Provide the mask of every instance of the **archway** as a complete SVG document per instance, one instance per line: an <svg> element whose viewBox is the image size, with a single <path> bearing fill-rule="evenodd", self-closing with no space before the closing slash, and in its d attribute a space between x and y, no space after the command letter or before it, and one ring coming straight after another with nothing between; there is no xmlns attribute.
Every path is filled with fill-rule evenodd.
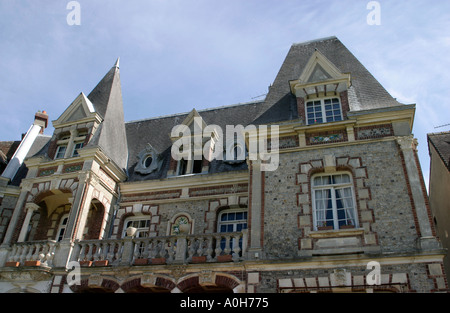
<svg viewBox="0 0 450 313"><path fill-rule="evenodd" d="M103 204L98 200L94 198L91 202L88 214L87 219L83 233L85 240L100 239L102 234L102 228L104 220L105 208Z"/></svg>
<svg viewBox="0 0 450 313"><path fill-rule="evenodd" d="M121 289L126 293L170 293L175 286L176 286L174 282L167 278L161 276L149 275L142 275L144 276L137 277L129 280L125 282L121 285Z"/></svg>
<svg viewBox="0 0 450 313"><path fill-rule="evenodd" d="M234 293L236 287L242 284L235 276L224 273L220 273L204 272L200 274L195 274L180 281L177 286L180 291L184 293Z"/></svg>

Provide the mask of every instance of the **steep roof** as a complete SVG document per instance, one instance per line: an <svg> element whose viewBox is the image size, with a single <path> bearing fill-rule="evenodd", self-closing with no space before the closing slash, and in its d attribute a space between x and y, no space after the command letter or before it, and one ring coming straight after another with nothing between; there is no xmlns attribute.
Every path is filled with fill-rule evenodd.
<svg viewBox="0 0 450 313"><path fill-rule="evenodd" d="M127 122L126 127L129 157L128 162L128 173L130 181L162 178L166 177L170 159L170 151L172 143L170 138L170 134L173 127L182 123L189 113L177 114L159 117ZM252 102L197 111L207 125L218 125L225 133L226 125L239 125L246 126L251 123L254 119L261 111L263 101ZM159 171L148 175L142 175L134 172L134 168L139 160L139 153L146 148L148 143L161 154L164 161ZM232 170L246 169L246 163L232 165L217 161L212 161L209 173Z"/></svg>
<svg viewBox="0 0 450 313"><path fill-rule="evenodd" d="M436 133L428 134L427 137L429 143L431 143L439 155L442 161L450 171L450 132L442 132L440 133Z"/></svg>
<svg viewBox="0 0 450 313"><path fill-rule="evenodd" d="M118 60L115 64L92 91L87 97L92 103L96 112L103 117L103 121L87 146L88 147L100 147L105 154L109 157L121 168L125 170L127 165L128 147L126 137L124 121L123 103L121 89L119 66Z"/></svg>
<svg viewBox="0 0 450 313"><path fill-rule="evenodd" d="M47 151L49 143L51 139L51 136L44 135L40 133L36 138L27 154L26 158L27 158L43 154ZM28 169L24 163L22 163L15 175L11 181L11 185L15 186L19 186L22 180L27 175ZM10 151L8 154L14 153L21 141L16 141L17 145L14 145L13 151Z"/></svg>
<svg viewBox="0 0 450 313"><path fill-rule="evenodd" d="M396 106L403 105L396 101L374 77L342 43L340 40L335 37L324 38L292 45L269 91L264 105L266 109L254 123L269 123L298 118L296 107L296 100L290 89L289 81L298 79L302 74L310 58L316 50L322 54L338 69L343 73L350 73L351 77L351 86L348 91L350 111L357 111Z"/></svg>

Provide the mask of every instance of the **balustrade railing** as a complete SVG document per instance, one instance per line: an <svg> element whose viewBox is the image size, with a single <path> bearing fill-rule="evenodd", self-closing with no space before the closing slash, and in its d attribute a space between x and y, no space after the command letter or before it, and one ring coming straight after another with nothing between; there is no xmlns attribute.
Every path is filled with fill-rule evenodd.
<svg viewBox="0 0 450 313"><path fill-rule="evenodd" d="M53 259L55 255L56 241L50 240L46 241L22 242L16 243L12 245L11 250L7 259L7 264L14 266L44 266L53 267Z"/></svg>
<svg viewBox="0 0 450 313"><path fill-rule="evenodd" d="M121 259L122 252L123 248L123 240L86 240L84 241L77 241L75 244L74 249L72 253L72 260L80 262L80 264L85 265L92 265L92 263L100 265L118 265Z"/></svg>
<svg viewBox="0 0 450 313"><path fill-rule="evenodd" d="M241 232L203 234L197 235L187 235L141 238L132 238L74 241L72 250L57 249L60 244L54 241L41 241L16 243L11 246L5 266L45 266L52 267L54 258L58 258L57 267L67 263L63 260L79 262L81 266L104 266L160 264L179 264L209 262L235 262L243 260L245 255L247 239L247 231ZM65 256L60 255L64 250Z"/></svg>

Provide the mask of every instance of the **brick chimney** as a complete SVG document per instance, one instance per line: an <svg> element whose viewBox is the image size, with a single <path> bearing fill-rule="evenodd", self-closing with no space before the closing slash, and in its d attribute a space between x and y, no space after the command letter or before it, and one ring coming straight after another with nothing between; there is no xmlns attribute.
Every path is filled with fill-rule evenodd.
<svg viewBox="0 0 450 313"><path fill-rule="evenodd" d="M46 111L38 111L35 115L35 119L33 124L36 125L41 126L40 133L41 134L43 134L45 128L47 128L48 122L48 118L49 118Z"/></svg>

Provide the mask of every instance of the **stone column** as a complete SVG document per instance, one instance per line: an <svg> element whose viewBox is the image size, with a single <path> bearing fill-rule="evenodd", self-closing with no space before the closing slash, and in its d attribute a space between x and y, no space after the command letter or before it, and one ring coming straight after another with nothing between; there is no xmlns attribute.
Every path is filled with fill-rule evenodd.
<svg viewBox="0 0 450 313"><path fill-rule="evenodd" d="M263 189L263 172L261 172L261 160L251 161L250 165L251 169L251 186L250 188L251 196L249 200L250 202L250 223L251 227L250 232L250 241L249 245L248 254L249 259L256 259L261 258L262 248L261 241L263 233L261 232L262 228L262 199L264 190Z"/></svg>
<svg viewBox="0 0 450 313"><path fill-rule="evenodd" d="M79 228L80 216L83 212L84 208L84 204L88 197L87 192L88 194L89 185L91 182L93 173L89 172L85 172L80 174L78 187L75 195L72 201L72 205L66 230L64 234L64 238L69 240L74 239L82 239L79 235L80 231ZM82 234L83 229L80 233Z"/></svg>
<svg viewBox="0 0 450 313"><path fill-rule="evenodd" d="M3 242L0 246L0 266L4 265L6 261L11 248L10 249L10 244L14 233L23 208L25 202L28 195L28 193L31 189L31 185L22 183L22 190L16 203L16 205L5 235Z"/></svg>
<svg viewBox="0 0 450 313"><path fill-rule="evenodd" d="M18 199L9 224L3 241L3 244L9 245L12 239L12 237L17 226L18 221L22 212L23 207L29 192L31 189L31 184L28 184L22 183L21 188L21 192Z"/></svg>
<svg viewBox="0 0 450 313"><path fill-rule="evenodd" d="M422 187L420 172L415 157L417 142L412 136L402 136L397 138L397 142L403 155L407 174L407 178L409 182L414 206L419 226L421 237L419 240L419 248L426 250L432 250L442 248L433 233L430 218L426 204Z"/></svg>
<svg viewBox="0 0 450 313"><path fill-rule="evenodd" d="M18 242L24 242L28 231L28 227L33 213L40 208L37 204L33 203L26 203L25 206L25 208L27 211L18 239Z"/></svg>

